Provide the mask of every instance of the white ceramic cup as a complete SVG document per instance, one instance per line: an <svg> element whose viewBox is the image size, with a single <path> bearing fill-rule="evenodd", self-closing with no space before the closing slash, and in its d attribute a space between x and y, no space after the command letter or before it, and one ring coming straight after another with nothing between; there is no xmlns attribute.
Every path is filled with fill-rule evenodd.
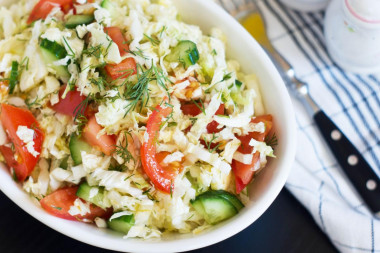
<svg viewBox="0 0 380 253"><path fill-rule="evenodd" d="M324 31L326 40L326 44L330 55L337 64L347 71L362 74L376 74L380 73L380 0L336 0L331 3L326 12L325 18Z"/></svg>

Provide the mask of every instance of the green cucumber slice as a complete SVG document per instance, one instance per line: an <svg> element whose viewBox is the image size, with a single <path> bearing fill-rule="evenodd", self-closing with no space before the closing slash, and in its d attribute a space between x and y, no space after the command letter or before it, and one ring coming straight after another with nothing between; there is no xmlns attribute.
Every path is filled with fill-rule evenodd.
<svg viewBox="0 0 380 253"><path fill-rule="evenodd" d="M202 198L204 197L198 198L191 202L196 211L203 216L207 223L214 225L231 217L232 217L238 213L237 209L227 200L223 198L219 197L215 197L209 198L208 197Z"/></svg>
<svg viewBox="0 0 380 253"><path fill-rule="evenodd" d="M235 196L225 191L208 191L197 196L191 203L195 210L201 215L202 215L206 222L213 225L230 218L235 215L239 212L243 205Z"/></svg>
<svg viewBox="0 0 380 253"><path fill-rule="evenodd" d="M71 77L68 71L66 66L57 66L53 64L54 62L64 58L68 55L67 54L66 49L61 45L55 42L53 42L47 39L42 39L41 43L40 44L40 49L44 60L46 64L56 71L57 76L63 79L63 80L67 80Z"/></svg>
<svg viewBox="0 0 380 253"><path fill-rule="evenodd" d="M70 138L69 147L71 155L72 158L74 162L74 166L76 166L82 163L81 151L91 152L92 148L89 144L82 140L76 135L72 134Z"/></svg>
<svg viewBox="0 0 380 253"><path fill-rule="evenodd" d="M81 198L85 200L94 204L95 205L100 207L104 209L111 207L110 203L105 203L104 198L104 188L102 187L94 187L90 186L87 182L83 182L79 187L77 192L76 195ZM93 197L91 191L95 191L96 194Z"/></svg>
<svg viewBox="0 0 380 253"><path fill-rule="evenodd" d="M134 224L134 218L133 214L129 215L125 215L111 220L107 223L109 227L110 228L115 231L120 232L124 234L127 234L130 229Z"/></svg>
<svg viewBox="0 0 380 253"><path fill-rule="evenodd" d="M70 29L74 29L75 28L79 25L87 25L93 22L95 19L93 15L79 14L78 15L74 15L69 17L66 22L65 27Z"/></svg>
<svg viewBox="0 0 380 253"><path fill-rule="evenodd" d="M191 41L187 40L183 40L185 41L181 41L172 49L170 54L165 57L166 60L170 62L180 62L186 68L192 65L196 64L199 59L199 52L195 43Z"/></svg>
<svg viewBox="0 0 380 253"><path fill-rule="evenodd" d="M205 196L212 197L220 197L228 200L239 212L244 206L240 200L234 195L229 192L222 190L211 190L213 191L208 191L204 193Z"/></svg>

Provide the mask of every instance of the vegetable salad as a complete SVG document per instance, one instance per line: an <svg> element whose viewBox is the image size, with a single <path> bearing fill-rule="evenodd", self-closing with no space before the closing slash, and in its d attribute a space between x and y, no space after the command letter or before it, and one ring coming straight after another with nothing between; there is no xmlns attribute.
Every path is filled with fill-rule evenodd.
<svg viewBox="0 0 380 253"><path fill-rule="evenodd" d="M225 59L226 36L216 28L205 34L196 26L184 23L171 0L21 0L7 8L0 6L0 95L1 109L0 144L1 160L7 164L14 179L49 213L60 218L91 223L120 232L125 237L153 238L162 236L169 232L198 233L237 214L249 200L247 187L258 171L266 165L267 157L274 157L273 148L277 140L271 132L273 117L265 113L256 76L242 73L238 61Z"/></svg>

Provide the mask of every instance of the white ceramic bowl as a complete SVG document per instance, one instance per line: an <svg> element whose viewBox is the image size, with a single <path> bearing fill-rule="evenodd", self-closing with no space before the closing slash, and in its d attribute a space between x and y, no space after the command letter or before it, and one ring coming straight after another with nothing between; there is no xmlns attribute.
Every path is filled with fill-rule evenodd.
<svg viewBox="0 0 380 253"><path fill-rule="evenodd" d="M195 236L191 234L183 235L176 234L168 238L156 241L146 241L135 239L123 240L121 235L106 229L99 229L92 225L60 219L50 215L34 203L18 184L13 181L9 173L4 167L0 169L0 189L13 201L32 216L48 226L66 235L82 242L103 248L120 251L137 252L174 252L192 250L214 244L232 236L247 227L260 217L275 199L284 185L292 165L295 154L296 137L295 130L296 129L292 104L285 86L276 69L266 54L254 39L230 16L221 8L211 1L199 0L174 0L175 4L184 20L189 23L199 25L206 34L213 27L220 27L228 37L228 57L238 60L241 64L244 72L249 73L256 73L260 81L263 98L267 112L273 114L275 131L280 143L276 148L277 159L271 159L268 165L257 177L249 189L252 202L247 206L236 216L225 222L214 226L211 230Z"/></svg>

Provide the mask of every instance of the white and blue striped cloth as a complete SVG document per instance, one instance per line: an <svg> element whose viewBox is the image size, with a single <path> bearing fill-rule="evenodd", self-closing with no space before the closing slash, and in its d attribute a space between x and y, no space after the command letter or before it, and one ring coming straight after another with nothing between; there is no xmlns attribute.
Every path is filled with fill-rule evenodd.
<svg viewBox="0 0 380 253"><path fill-rule="evenodd" d="M342 130L362 153L376 173L380 176L380 75L365 76L348 73L336 66L327 53L323 32L323 13L302 13L290 10L275 0L258 0L258 4L264 15L268 30L268 35L275 47L294 67L298 76L309 85L312 97ZM298 126L298 146L296 158L292 171L287 181L286 186L309 211L319 226L327 235L339 251L346 252L380 252L380 221L371 214L355 191L330 152L312 120L298 101L293 98ZM237 9L238 0L219 0L220 4L228 10Z"/></svg>

